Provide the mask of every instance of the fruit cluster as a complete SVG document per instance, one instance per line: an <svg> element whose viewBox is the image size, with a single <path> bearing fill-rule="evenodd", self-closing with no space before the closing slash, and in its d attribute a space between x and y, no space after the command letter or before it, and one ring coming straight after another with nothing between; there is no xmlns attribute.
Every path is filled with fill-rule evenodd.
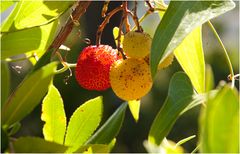
<svg viewBox="0 0 240 154"><path fill-rule="evenodd" d="M96 90L101 91L111 87L116 95L120 98L127 101L139 99L145 95L149 92L152 86L152 80L150 72L149 61L149 55L151 47L152 39L149 34L142 32L138 32L132 31L127 33L124 37L123 44L123 50L127 58L125 59L118 55L118 51L107 45L91 46L86 47L81 53L78 59L76 70L75 72L78 83L84 88L90 90ZM172 62L173 56L169 57L166 62L159 64L159 68L164 68Z"/></svg>

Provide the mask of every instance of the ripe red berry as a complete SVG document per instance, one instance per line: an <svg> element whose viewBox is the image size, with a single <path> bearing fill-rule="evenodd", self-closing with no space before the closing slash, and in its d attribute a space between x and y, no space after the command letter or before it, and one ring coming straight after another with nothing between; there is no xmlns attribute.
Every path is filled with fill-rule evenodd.
<svg viewBox="0 0 240 154"><path fill-rule="evenodd" d="M86 89L91 90L95 90L100 91L105 90L110 87L109 76L110 67L112 63L118 60L117 50L111 48L113 47L106 45L92 46L94 45L84 48L83 50L80 55L79 55L75 72L76 79L81 86Z"/></svg>

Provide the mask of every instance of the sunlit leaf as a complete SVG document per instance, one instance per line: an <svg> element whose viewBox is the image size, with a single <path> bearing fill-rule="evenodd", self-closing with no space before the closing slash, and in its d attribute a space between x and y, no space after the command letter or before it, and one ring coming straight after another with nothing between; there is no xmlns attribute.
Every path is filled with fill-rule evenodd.
<svg viewBox="0 0 240 154"><path fill-rule="evenodd" d="M148 140L153 144L160 145L160 144L164 138L165 137L167 136L175 122L180 115L183 110L192 102L194 93L192 85L188 77L185 73L179 72L175 73L170 82L169 88L168 95L161 109L155 118L153 122L149 133Z"/></svg>
<svg viewBox="0 0 240 154"><path fill-rule="evenodd" d="M10 89L10 74L9 70L8 63L2 62L1 60L1 106L3 106L9 95Z"/></svg>
<svg viewBox="0 0 240 154"><path fill-rule="evenodd" d="M48 93L45 97L42 104L42 111L41 118L45 123L43 127L43 133L45 140L55 142L63 145L66 127L66 118L63 103L63 101L60 94L55 86L51 84L49 87L48 92Z"/></svg>
<svg viewBox="0 0 240 154"><path fill-rule="evenodd" d="M133 101L128 101L128 105L132 115L135 121L137 122L139 118L140 106L140 100L131 100Z"/></svg>
<svg viewBox="0 0 240 154"><path fill-rule="evenodd" d="M118 27L114 27L113 30L113 34L116 46L117 46L118 42L117 37L118 39L119 28ZM121 47L123 42L124 36L124 35L121 35L120 42Z"/></svg>
<svg viewBox="0 0 240 154"><path fill-rule="evenodd" d="M100 122L102 117L103 107L102 101L102 97L98 97L88 101L75 110L75 111L71 117L67 128L66 136L65 141L65 145L72 147L67 151L69 152L73 152L79 148L90 136L95 130L98 126Z"/></svg>
<svg viewBox="0 0 240 154"><path fill-rule="evenodd" d="M206 75L205 73L206 77L205 76L206 83L205 81L206 87L205 85L206 89L206 93L207 92L213 89L215 84L214 81L214 75L212 69L210 65L206 65Z"/></svg>
<svg viewBox="0 0 240 154"><path fill-rule="evenodd" d="M19 30L27 28L31 28L33 27L42 25L47 24L52 21L56 19L70 7L73 3L73 1L66 1L60 2L37 0L39 1L20 1L16 6L12 12L7 19L6 19L1 28L1 32L10 32Z"/></svg>
<svg viewBox="0 0 240 154"><path fill-rule="evenodd" d="M201 26L193 30L174 51L174 54L177 59L179 63L182 67L183 69L189 77L194 87L198 93L202 93L205 92L205 66L204 55L202 47L202 43Z"/></svg>
<svg viewBox="0 0 240 154"><path fill-rule="evenodd" d="M1 44L2 42L1 51L1 59L4 59L9 57L12 56L24 53L34 52L40 57L45 52L52 41L54 37L58 22L58 20L56 20L56 21L40 27L36 27L19 31L8 33L2 34L1 37Z"/></svg>
<svg viewBox="0 0 240 154"><path fill-rule="evenodd" d="M7 0L2 0L1 3L1 13L5 11L6 10L16 2L13 1L9 1L11 0L5 1Z"/></svg>
<svg viewBox="0 0 240 154"><path fill-rule="evenodd" d="M235 4L233 1L229 0L227 1L171 1L166 12L163 17L154 35L152 45L150 58L150 62L152 77L154 77L156 73L159 62L164 60L167 56L171 54L173 51L183 40L192 30L200 26L207 21L234 8Z"/></svg>
<svg viewBox="0 0 240 154"><path fill-rule="evenodd" d="M112 115L103 125L102 127L98 129L96 133L94 133L94 135L84 144L108 144L116 137L119 132L123 122L125 116L126 106L127 108L127 103L123 103Z"/></svg>
<svg viewBox="0 0 240 154"><path fill-rule="evenodd" d="M66 151L67 147L63 145L52 142L47 141L41 138L33 137L22 137L13 142L13 144L14 152L19 153L62 153Z"/></svg>
<svg viewBox="0 0 240 154"><path fill-rule="evenodd" d="M200 125L200 148L201 152L206 153L239 153L239 97L236 89L232 89L229 85L225 85L222 89L218 91L216 95L208 97L206 104L206 108L202 108L202 112L201 113L199 127Z"/></svg>
<svg viewBox="0 0 240 154"><path fill-rule="evenodd" d="M9 98L2 108L2 112L1 117L2 121L2 125L6 125L8 126L22 119L34 109L34 107L38 105L43 97L46 93L55 71L58 63L57 62L53 62L49 64L36 71L30 75L26 77L13 93Z"/></svg>
<svg viewBox="0 0 240 154"><path fill-rule="evenodd" d="M108 145L100 144L91 144L93 145L88 145L80 147L77 151L73 152L76 153L109 153L110 151L110 150Z"/></svg>

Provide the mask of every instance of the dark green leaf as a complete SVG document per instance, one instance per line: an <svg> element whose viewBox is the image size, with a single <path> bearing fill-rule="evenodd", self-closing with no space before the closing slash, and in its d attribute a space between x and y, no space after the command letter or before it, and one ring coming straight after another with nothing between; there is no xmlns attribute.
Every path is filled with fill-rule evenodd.
<svg viewBox="0 0 240 154"><path fill-rule="evenodd" d="M45 140L55 142L61 144L65 143L64 142L64 138L66 129L66 118L64 108L63 101L60 94L55 86L51 84L49 87L48 92L48 93L45 97L42 104L42 113L41 118L45 123L43 129L43 133Z"/></svg>
<svg viewBox="0 0 240 154"><path fill-rule="evenodd" d="M88 145L80 147L77 151L73 152L76 153L109 153L110 151L110 150L108 145L100 144L91 144L93 145Z"/></svg>
<svg viewBox="0 0 240 154"><path fill-rule="evenodd" d="M19 122L17 122L12 125L11 126L11 131L7 134L10 136L14 135L16 132L17 134L17 132L21 127L21 123Z"/></svg>
<svg viewBox="0 0 240 154"><path fill-rule="evenodd" d="M63 145L52 142L46 141L44 139L35 137L22 137L13 142L13 144L14 152L19 153L62 153L66 151L67 147Z"/></svg>
<svg viewBox="0 0 240 154"><path fill-rule="evenodd" d="M170 82L168 94L163 106L155 118L150 130L148 138L149 141L154 144L159 145L166 136L167 136L176 120L180 115L181 112L192 102L194 93L193 88L190 81L188 77L185 73L179 72L175 73Z"/></svg>
<svg viewBox="0 0 240 154"><path fill-rule="evenodd" d="M55 72L57 66L57 62L53 62L43 67L37 71L30 75L26 77L13 93L4 105L2 109L2 114L1 118L2 120L2 124L8 126L22 119L34 109L34 107L40 103L40 101L46 93L49 85Z"/></svg>
<svg viewBox="0 0 240 154"><path fill-rule="evenodd" d="M171 1L168 8L155 33L153 38L150 59L150 63L151 67L152 77L154 77L156 73L159 62L164 60L167 56L173 52L173 51L183 40L192 30L201 25L207 21L234 8L235 4L233 1L229 0L227 1Z"/></svg>
<svg viewBox="0 0 240 154"><path fill-rule="evenodd" d="M9 95L10 89L10 75L8 63L6 63L2 61L1 62L1 107L3 106L7 99Z"/></svg>
<svg viewBox="0 0 240 154"><path fill-rule="evenodd" d="M65 1L61 2L53 1L46 1L40 0L42 1L20 1L7 19L3 24L1 28L1 32L10 32L20 30L27 28L30 28L46 24L58 18L64 12L73 4L73 1Z"/></svg>
<svg viewBox="0 0 240 154"><path fill-rule="evenodd" d="M6 10L16 2L12 1L9 1L11 0L6 1L2 0L4 1L1 1L1 13L5 11Z"/></svg>
<svg viewBox="0 0 240 154"><path fill-rule="evenodd" d="M50 23L46 25L40 27L36 27L19 31L8 33L2 34L1 37L1 41L2 45L1 50L1 59L3 59L7 58L11 56L17 55L19 54L32 52L36 53L38 57L41 57L48 47L52 41L54 37L58 22L58 20L55 21Z"/></svg>
<svg viewBox="0 0 240 154"><path fill-rule="evenodd" d="M183 69L189 77L195 89L198 93L204 93L205 91L205 63L203 50L202 45L202 35L201 26L195 29L189 34L186 37L180 45L174 50L174 54L179 63Z"/></svg>
<svg viewBox="0 0 240 154"><path fill-rule="evenodd" d="M1 153L4 153L5 151L8 147L9 143L9 139L7 134L3 129L2 127L1 129Z"/></svg>
<svg viewBox="0 0 240 154"><path fill-rule="evenodd" d="M236 89L232 89L229 85L225 85L222 89L218 91L216 95L208 97L206 104L206 108L202 108L202 112L201 113L199 127L200 125L200 148L201 152L206 153L239 153L239 97Z"/></svg>
<svg viewBox="0 0 240 154"><path fill-rule="evenodd" d="M67 128L66 136L65 141L65 145L72 147L67 151L69 152L73 152L76 150L88 139L98 126L100 122L102 117L103 107L102 101L102 97L97 97L94 99L92 99L88 101L75 110L75 111L71 117Z"/></svg>
<svg viewBox="0 0 240 154"><path fill-rule="evenodd" d="M109 144L117 135L120 130L121 127L125 116L126 106L127 108L127 103L123 103L112 115L103 125L100 129L96 130L98 131L84 144Z"/></svg>

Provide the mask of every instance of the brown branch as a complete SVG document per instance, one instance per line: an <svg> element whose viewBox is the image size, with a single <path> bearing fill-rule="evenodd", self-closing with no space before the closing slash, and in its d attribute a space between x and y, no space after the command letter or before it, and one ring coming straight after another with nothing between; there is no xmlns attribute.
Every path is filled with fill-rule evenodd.
<svg viewBox="0 0 240 154"><path fill-rule="evenodd" d="M96 45L99 45L101 41L101 36L104 29L106 25L109 21L112 16L119 11L123 9L122 8L124 7L120 6L116 8L115 9L108 13L104 20L98 28L96 35Z"/></svg>
<svg viewBox="0 0 240 154"><path fill-rule="evenodd" d="M148 1L150 0L146 0L146 4L147 4L149 8L149 12L154 12L155 9L154 8L150 2Z"/></svg>
<svg viewBox="0 0 240 154"><path fill-rule="evenodd" d="M86 11L91 2L92 1L78 1L77 4L76 8L74 10L71 15L71 17L69 17L64 27L62 27L62 28L53 42L49 47L48 50L54 48L53 56L57 52L59 48L64 42L67 38L68 36L71 32L73 28L77 21L77 24L80 18Z"/></svg>
<svg viewBox="0 0 240 154"><path fill-rule="evenodd" d="M108 7L110 0L106 0L104 3L101 14L102 17L105 17L106 15L107 9L108 11Z"/></svg>
<svg viewBox="0 0 240 154"><path fill-rule="evenodd" d="M124 19L125 22L126 32L129 32L130 30L130 24L128 19L128 15L127 11L128 13L127 2L126 0L124 3L123 1L123 14L125 21Z"/></svg>

